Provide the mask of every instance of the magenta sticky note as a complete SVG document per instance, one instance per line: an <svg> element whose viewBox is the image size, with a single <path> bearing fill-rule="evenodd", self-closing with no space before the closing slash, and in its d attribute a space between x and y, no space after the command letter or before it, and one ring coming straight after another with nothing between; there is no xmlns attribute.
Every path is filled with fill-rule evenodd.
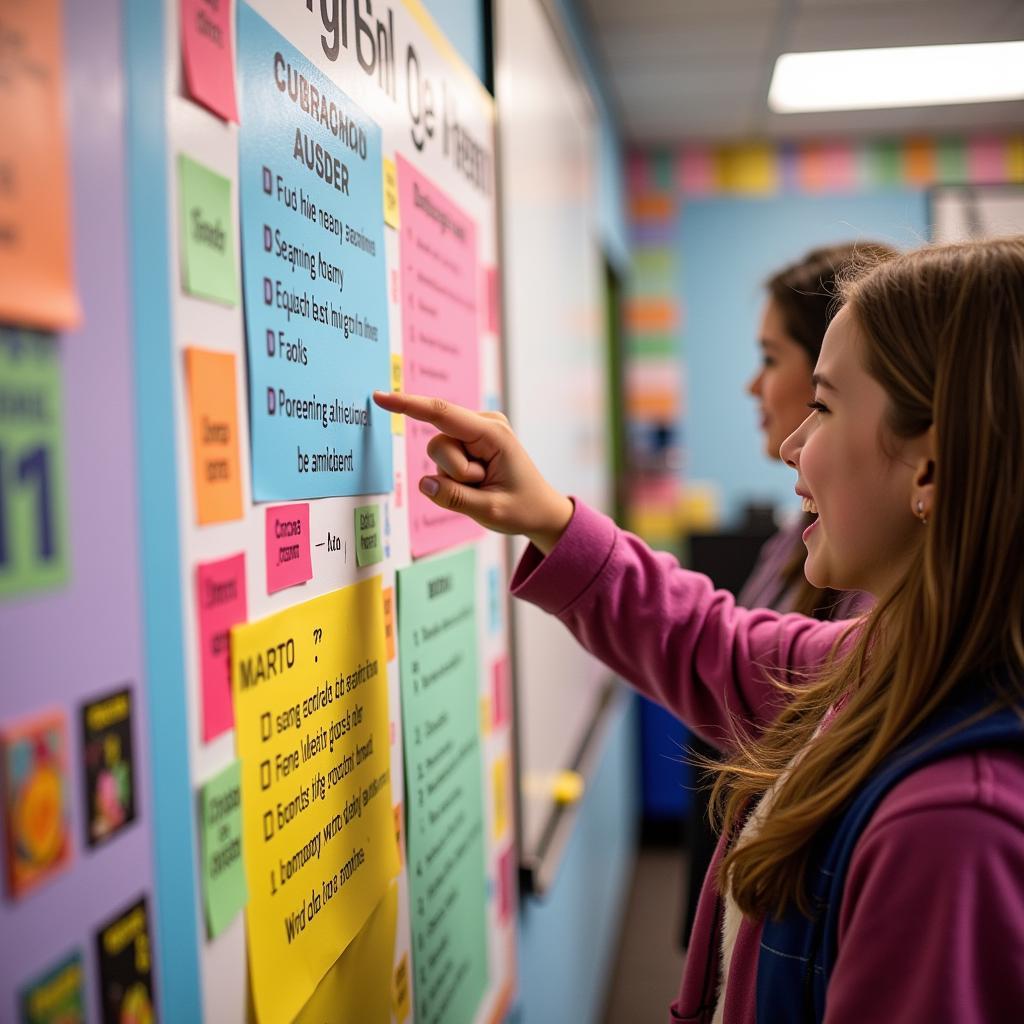
<svg viewBox="0 0 1024 1024"><path fill-rule="evenodd" d="M400 155L396 158L399 190L399 249L405 392L443 398L471 409L480 409L480 372L478 322L480 275L475 222L438 186ZM469 518L440 508L419 491L418 479L437 471L426 450L435 428L409 419L407 425L408 500L411 554L419 557L480 536L483 531Z"/></svg>
<svg viewBox="0 0 1024 1024"><path fill-rule="evenodd" d="M511 721L511 696L509 674L509 658L503 657L494 662L492 669L492 704L493 726L498 729Z"/></svg>
<svg viewBox="0 0 1024 1024"><path fill-rule="evenodd" d="M202 739L208 742L234 725L230 680L230 628L247 620L245 554L240 553L218 561L198 564L196 573L202 716Z"/></svg>
<svg viewBox="0 0 1024 1024"><path fill-rule="evenodd" d="M304 582L312 578L311 553L309 533L309 503L290 504L266 508L266 558L267 592L272 593Z"/></svg>
<svg viewBox="0 0 1024 1024"><path fill-rule="evenodd" d="M498 902L498 911L499 921L503 923L508 920L513 911L516 900L516 889L517 863L515 855L515 847L513 843L498 858L497 862Z"/></svg>
<svg viewBox="0 0 1024 1024"><path fill-rule="evenodd" d="M225 120L239 123L235 85L235 66L232 34L234 0L181 0L182 56L186 88L189 96Z"/></svg>

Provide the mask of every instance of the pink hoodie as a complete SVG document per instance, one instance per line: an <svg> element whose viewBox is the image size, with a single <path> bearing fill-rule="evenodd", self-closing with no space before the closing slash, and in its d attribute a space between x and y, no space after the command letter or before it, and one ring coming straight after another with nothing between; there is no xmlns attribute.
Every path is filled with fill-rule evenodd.
<svg viewBox="0 0 1024 1024"><path fill-rule="evenodd" d="M837 962L827 991L827 1024L865 1024L869 1022L987 1024L1024 1020L1024 754L1015 750L992 750L950 757L913 773L886 795L857 844L843 897ZM680 568L672 556L656 553L605 517L577 501L574 517L555 549L545 558L531 545L512 579L512 594L556 615L585 647L644 694L663 704L706 740L720 744L734 721L755 734L778 713L781 698L768 677L819 665L847 624L737 607L729 593L715 590L709 578ZM710 1022L719 989L718 893L712 877L724 851L720 842L703 888L679 995L671 1010L671 1022ZM744 919L732 954L724 1017L725 1024L755 1024L756 973L762 923Z"/></svg>

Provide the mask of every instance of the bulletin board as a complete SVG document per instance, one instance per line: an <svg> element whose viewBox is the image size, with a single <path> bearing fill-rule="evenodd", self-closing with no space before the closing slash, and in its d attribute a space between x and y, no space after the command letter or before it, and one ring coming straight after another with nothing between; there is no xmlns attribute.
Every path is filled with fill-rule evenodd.
<svg viewBox="0 0 1024 1024"><path fill-rule="evenodd" d="M232 42L236 75L205 82L206 4L167 35L167 145L175 440L188 747L185 767L197 799L195 924L203 1018L218 1021L245 1020L247 991L256 1021L349 1020L487 1021L502 1015L514 986L514 868L502 542L429 503L416 488L431 430L377 410L369 392L398 386L476 407L501 405L496 298L497 253L493 102L417 3L309 8L265 1L238 5ZM233 889L216 880L209 860L241 848Z"/></svg>
<svg viewBox="0 0 1024 1024"><path fill-rule="evenodd" d="M30 57L53 77L22 127L47 119L46 150L31 155L56 175L44 183L54 219L45 257L15 252L24 274L0 282L0 498L0 621L19 679L0 691L6 822L17 820L27 794L46 830L44 852L24 846L34 835L7 827L2 932L22 939L3 955L0 1019L42 1020L57 1007L71 1020L357 1021L489 1022L503 1019L515 989L516 862L504 541L436 508L417 492L429 431L373 407L370 391L395 387L442 396L472 407L502 408L494 103L418 2L315 4L213 0L67 2L9 6L45 30ZM0 151L0 226L19 226L11 186L40 189ZM4 546L7 525L17 532L17 559Z"/></svg>

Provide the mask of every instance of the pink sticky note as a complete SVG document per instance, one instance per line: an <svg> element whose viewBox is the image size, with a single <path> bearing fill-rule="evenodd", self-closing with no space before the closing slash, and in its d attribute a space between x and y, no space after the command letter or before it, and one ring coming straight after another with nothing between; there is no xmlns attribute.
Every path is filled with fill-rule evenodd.
<svg viewBox="0 0 1024 1024"><path fill-rule="evenodd" d="M312 579L311 554L309 532L309 503L294 504L268 507L266 511L266 566L268 594Z"/></svg>
<svg viewBox="0 0 1024 1024"><path fill-rule="evenodd" d="M234 725L230 680L230 627L247 620L245 554L241 553L228 558L198 565L196 573L202 707L202 737L204 742L211 740Z"/></svg>
<svg viewBox="0 0 1024 1024"><path fill-rule="evenodd" d="M235 86L235 68L232 37L233 11L233 0L181 0L182 55L186 87L191 98L224 119L238 123L238 117Z"/></svg>
<svg viewBox="0 0 1024 1024"><path fill-rule="evenodd" d="M494 728L498 728L510 722L510 705L509 660L504 657L494 662L492 669L492 719Z"/></svg>
<svg viewBox="0 0 1024 1024"><path fill-rule="evenodd" d="M515 855L515 848L513 843L498 858L497 866L499 899L498 904L499 921L503 923L509 918L513 910L516 899L516 877L517 867Z"/></svg>
<svg viewBox="0 0 1024 1024"><path fill-rule="evenodd" d="M476 223L429 179L398 154L401 297L405 388L408 393L436 396L473 409L480 409L480 367L477 329L479 273ZM426 452L427 441L437 432L428 425L409 420L407 424L407 458L410 541L412 556L425 555L480 536L483 531L467 517L439 508L418 490L418 480L437 471Z"/></svg>

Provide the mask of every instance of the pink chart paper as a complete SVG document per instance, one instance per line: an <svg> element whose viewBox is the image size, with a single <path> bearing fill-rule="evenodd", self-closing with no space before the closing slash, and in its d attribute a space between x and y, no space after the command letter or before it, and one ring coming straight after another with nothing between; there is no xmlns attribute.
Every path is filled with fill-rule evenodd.
<svg viewBox="0 0 1024 1024"><path fill-rule="evenodd" d="M478 337L478 267L475 223L434 184L398 154L401 294L405 390L410 393L440 397L472 409L480 408L480 371ZM483 532L470 519L438 508L418 490L418 479L436 471L426 452L427 443L435 431L432 427L410 420L406 423L411 555L419 557L478 537Z"/></svg>

